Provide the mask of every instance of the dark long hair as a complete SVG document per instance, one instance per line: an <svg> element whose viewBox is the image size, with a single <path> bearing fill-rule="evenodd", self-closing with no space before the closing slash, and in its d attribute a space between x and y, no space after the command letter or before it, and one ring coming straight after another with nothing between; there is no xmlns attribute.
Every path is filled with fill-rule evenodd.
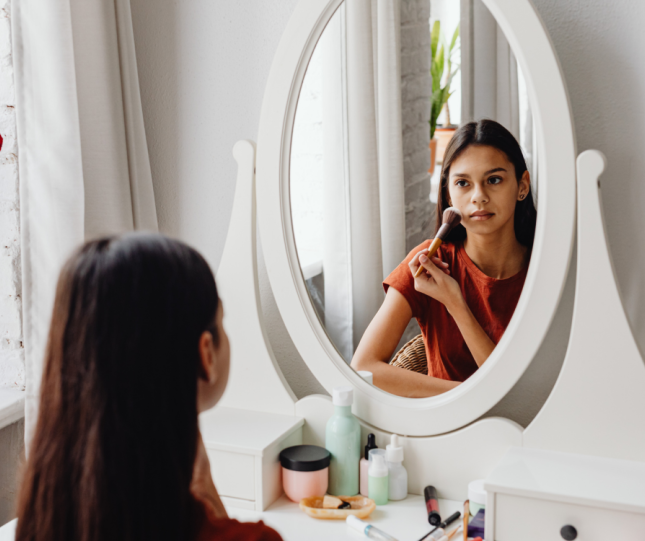
<svg viewBox="0 0 645 541"><path fill-rule="evenodd" d="M450 206L448 199L448 179L451 165L463 152L467 148L472 145L491 146L503 152L514 166L516 178L518 183L527 169L525 160L519 144L515 138L507 129L497 122L489 119L484 119L477 122L470 122L463 125L457 130L448 144L444 155L436 213L436 232L441 227L443 211ZM534 240L537 214L533 199L531 190L529 185L529 192L524 199L516 203L514 222L515 235L519 242L531 250ZM451 231L446 240L452 242L463 241L466 237L466 229L460 224Z"/></svg>
<svg viewBox="0 0 645 541"><path fill-rule="evenodd" d="M199 367L199 339L204 330L215 332L214 322L219 301L213 274L200 253L178 241L154 234L129 234L88 242L67 261L58 281L42 379L39 415L18 500L17 541L177 541L194 537L196 505L189 492L197 443L197 382Z"/></svg>

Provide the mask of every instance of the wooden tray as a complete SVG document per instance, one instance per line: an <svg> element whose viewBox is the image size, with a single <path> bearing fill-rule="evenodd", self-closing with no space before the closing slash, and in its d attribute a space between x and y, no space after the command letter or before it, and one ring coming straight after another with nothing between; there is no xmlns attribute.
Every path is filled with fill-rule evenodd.
<svg viewBox="0 0 645 541"><path fill-rule="evenodd" d="M368 517L376 507L375 502L371 499L361 496L354 496L350 497L344 496L339 496L339 498L350 503L351 509L325 509L322 507L323 501L323 497L317 496L302 499L299 505L302 510L307 514L312 517L320 519L336 519L345 520L347 516L354 515L362 519Z"/></svg>

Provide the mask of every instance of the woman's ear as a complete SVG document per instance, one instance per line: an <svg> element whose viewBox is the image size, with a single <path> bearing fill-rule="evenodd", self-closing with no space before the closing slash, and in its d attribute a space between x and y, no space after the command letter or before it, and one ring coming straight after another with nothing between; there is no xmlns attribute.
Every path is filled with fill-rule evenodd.
<svg viewBox="0 0 645 541"><path fill-rule="evenodd" d="M208 384L213 384L217 378L217 373L216 350L213 338L213 336L210 331L204 331L201 335L199 341L199 349L200 363L198 377Z"/></svg>
<svg viewBox="0 0 645 541"><path fill-rule="evenodd" d="M527 197L530 191L530 173L527 171L525 171L522 176L519 182L518 200L522 201Z"/></svg>
<svg viewBox="0 0 645 541"><path fill-rule="evenodd" d="M222 323L223 319L223 312L222 303L220 302L213 331L204 331L200 336L198 345L200 364L198 371L197 387L198 411L203 412L214 406L223 395L228 381L230 362L230 344Z"/></svg>

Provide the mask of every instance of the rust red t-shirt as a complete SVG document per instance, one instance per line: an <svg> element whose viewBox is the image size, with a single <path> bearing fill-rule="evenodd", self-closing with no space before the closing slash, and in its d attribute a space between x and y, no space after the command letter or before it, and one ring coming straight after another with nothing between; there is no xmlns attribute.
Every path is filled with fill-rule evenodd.
<svg viewBox="0 0 645 541"><path fill-rule="evenodd" d="M197 505L194 508L197 533L196 541L282 541L281 536L273 529L265 525L262 521L256 522L240 522L234 519L226 518L218 518L215 508L203 495L192 493Z"/></svg>
<svg viewBox="0 0 645 541"><path fill-rule="evenodd" d="M282 541L282 539L276 531L260 522L254 523L250 523L240 522L234 519L218 519L205 521L197 537L197 541Z"/></svg>
<svg viewBox="0 0 645 541"><path fill-rule="evenodd" d="M197 541L282 541L281 536L273 529L265 525L262 521L249 523L245 522L240 522L234 519L226 518L215 518L208 507L198 507L198 530Z"/></svg>
<svg viewBox="0 0 645 541"><path fill-rule="evenodd" d="M393 287L405 297L421 329L425 345L428 368L428 375L448 380L464 381L476 371L478 367L459 330L456 323L443 304L428 296L415 290L413 277L408 265L411 259L421 250L430 247L431 238L412 250L405 259L386 279L383 283L386 292L389 287ZM437 257L449 264L450 275L459 283L463 295L472 313L483 329L495 344L499 342L512 316L520 296L525 280L528 266L510 278L499 280L485 275L472 261L466 253L462 243L445 243L438 250Z"/></svg>

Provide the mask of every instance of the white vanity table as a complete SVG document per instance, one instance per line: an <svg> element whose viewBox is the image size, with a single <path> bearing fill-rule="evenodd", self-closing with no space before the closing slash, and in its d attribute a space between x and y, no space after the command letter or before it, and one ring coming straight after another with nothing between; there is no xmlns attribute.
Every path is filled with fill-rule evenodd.
<svg viewBox="0 0 645 541"><path fill-rule="evenodd" d="M254 521L261 520L278 531L285 540L333 541L357 541L361 539L367 539L348 527L344 521L336 520L318 520L310 517L300 510L298 505L283 496L263 513L252 512L230 507L226 508L230 516L241 521ZM378 506L366 521L393 536L399 541L417 541L432 529L427 520L424 497L410 494L406 499L398 502L391 502L384 506ZM463 511L463 502L439 500L441 517L448 517L456 511ZM455 541L461 541L458 535ZM451 527L461 522L456 521Z"/></svg>
<svg viewBox="0 0 645 541"><path fill-rule="evenodd" d="M645 463L522 448L512 448L486 480L487 500L487 536L498 541L555 539L554 535L565 525L574 526L580 539L588 540L617 539L637 539L645 529Z"/></svg>
<svg viewBox="0 0 645 541"><path fill-rule="evenodd" d="M394 396L368 384L351 369L331 342L310 298L298 260L290 208L289 157L299 93L315 46L342 0L303 0L297 7L278 48L265 93L257 146L241 140L233 151L239 166L235 200L227 243L217 279L226 310L225 325L233 343L230 384L220 405L240 421L233 429L216 414L202 418L214 476L232 516L245 520L261 519L278 530L286 541L301 539L359 539L342 523L313 520L279 494L277 452L286 446L301 443L324 445L324 427L332 411L328 396L314 395L297 400L284 378L266 336L259 301L256 254L256 227L260 231L268 275L281 316L304 362L329 394L335 386L351 384L355 390L353 412L361 422L363 433L375 432L378 446L383 448L392 433L402 434L411 495L405 501L378 508L369 521L402 540L418 539L428 529L421 492L426 484L437 486L446 516L463 505L469 480L485 478L488 492L486 541L556 541L562 539L561 526L574 525L582 541L643 538L645 515L645 432L641 416L645 408L645 364L632 335L616 286L603 223L598 180L604 169L603 154L589 150L577 156L566 89L550 39L529 0L483 0L506 35L526 79L538 135L539 187L538 221L531 262L522 295L506 332L485 364L458 388L437 397L412 400ZM511 390L533 359L552 321L566 279L577 220L577 295L569 348L559 377L540 413L526 429L504 418L480 418ZM262 431L264 444L240 445ZM245 455L218 461L221 452ZM229 480L244 479L244 491ZM579 487L587 487L587 500L582 501ZM274 418L263 424L264 415Z"/></svg>

